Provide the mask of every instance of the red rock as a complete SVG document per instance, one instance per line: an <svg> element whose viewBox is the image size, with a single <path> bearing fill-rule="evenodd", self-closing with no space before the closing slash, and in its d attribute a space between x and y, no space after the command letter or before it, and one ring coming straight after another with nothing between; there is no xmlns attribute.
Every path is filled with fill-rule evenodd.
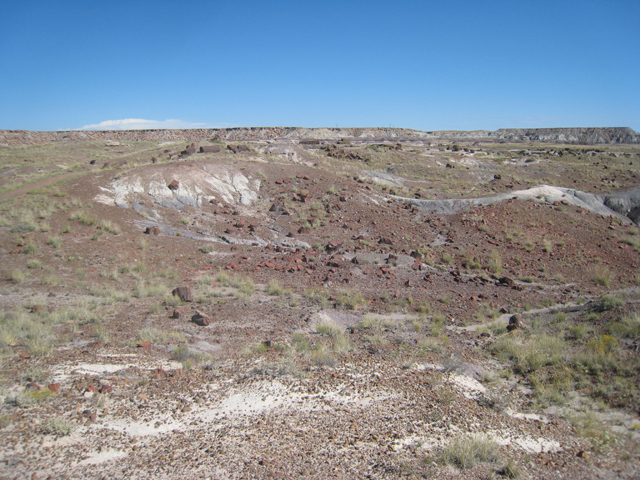
<svg viewBox="0 0 640 480"><path fill-rule="evenodd" d="M150 350L152 347L152 343L149 341L143 340L145 341L140 341L137 346L146 350Z"/></svg>
<svg viewBox="0 0 640 480"><path fill-rule="evenodd" d="M98 388L96 386L92 385L91 385L86 388L87 393L88 392L98 392Z"/></svg>
<svg viewBox="0 0 640 480"><path fill-rule="evenodd" d="M113 388L111 385L107 384L103 384L98 392L102 394L111 393L113 392Z"/></svg>
<svg viewBox="0 0 640 480"><path fill-rule="evenodd" d="M173 180L168 184L168 188L174 191L179 189L179 183L177 180Z"/></svg>
<svg viewBox="0 0 640 480"><path fill-rule="evenodd" d="M26 359L32 358L31 357L28 353L24 353L24 352L18 355L20 356L18 357Z"/></svg>
<svg viewBox="0 0 640 480"><path fill-rule="evenodd" d="M171 317L171 318L176 319L180 319L187 313L182 310L176 309L174 309L173 313Z"/></svg>
<svg viewBox="0 0 640 480"><path fill-rule="evenodd" d="M48 385L48 390L52 392L58 392L60 387L60 384L58 383L52 383Z"/></svg>
<svg viewBox="0 0 640 480"><path fill-rule="evenodd" d="M199 311L196 311L196 314L192 316L191 321L197 325L205 327L211 323L211 319L205 314Z"/></svg>
<svg viewBox="0 0 640 480"><path fill-rule="evenodd" d="M42 312L43 311L47 309L47 307L43 305L33 305L31 308L31 312L34 313Z"/></svg>

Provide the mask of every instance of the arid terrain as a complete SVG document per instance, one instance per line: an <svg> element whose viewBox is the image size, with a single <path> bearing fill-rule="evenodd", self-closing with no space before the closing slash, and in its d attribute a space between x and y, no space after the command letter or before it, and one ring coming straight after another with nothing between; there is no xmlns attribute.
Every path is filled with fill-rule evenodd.
<svg viewBox="0 0 640 480"><path fill-rule="evenodd" d="M265 478L640 479L640 135L630 129L567 129L429 132L400 129L240 129L89 132L0 132L0 478L217 479Z"/></svg>

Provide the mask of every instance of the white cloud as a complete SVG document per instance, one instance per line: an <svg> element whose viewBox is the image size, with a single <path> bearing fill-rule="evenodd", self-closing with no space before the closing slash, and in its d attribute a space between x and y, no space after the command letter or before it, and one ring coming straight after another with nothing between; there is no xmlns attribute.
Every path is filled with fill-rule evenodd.
<svg viewBox="0 0 640 480"><path fill-rule="evenodd" d="M170 119L162 121L139 119L122 119L118 120L109 120L94 124L86 125L75 130L127 130L150 129L178 129L201 128L223 128L229 125L210 125L202 123L191 123L176 119Z"/></svg>

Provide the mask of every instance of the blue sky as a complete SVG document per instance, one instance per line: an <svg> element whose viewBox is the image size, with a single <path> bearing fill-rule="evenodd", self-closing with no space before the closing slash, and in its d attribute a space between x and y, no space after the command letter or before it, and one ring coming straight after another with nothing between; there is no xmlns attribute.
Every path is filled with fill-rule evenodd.
<svg viewBox="0 0 640 480"><path fill-rule="evenodd" d="M259 126L348 127L390 126L429 130L456 129L461 130L533 127L629 126L640 132L640 2L621 0L597 1L374 1L174 1L1 1L0 28L0 129L52 130L86 128Z"/></svg>

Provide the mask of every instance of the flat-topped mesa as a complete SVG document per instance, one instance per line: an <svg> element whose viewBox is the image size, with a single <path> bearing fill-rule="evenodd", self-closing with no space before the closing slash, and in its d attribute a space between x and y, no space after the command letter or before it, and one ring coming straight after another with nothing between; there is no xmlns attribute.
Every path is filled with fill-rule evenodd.
<svg viewBox="0 0 640 480"><path fill-rule="evenodd" d="M452 142L506 142L517 143L526 142L583 144L587 145L604 144L640 144L640 135L631 128L625 127L565 128L535 128L523 129L509 128L496 130L456 131L451 130L437 131L424 131L401 128L314 128L292 127L231 127L233 128L189 129L121 130L97 131L65 131L41 132L18 130L0 130L0 145L11 146L70 141L102 141L125 142L162 140L167 141L199 141L205 139L216 139L229 142L240 141L272 141L295 142L303 140L313 140L336 141L342 139L350 139L371 142L387 139L394 141L409 141L414 140Z"/></svg>

